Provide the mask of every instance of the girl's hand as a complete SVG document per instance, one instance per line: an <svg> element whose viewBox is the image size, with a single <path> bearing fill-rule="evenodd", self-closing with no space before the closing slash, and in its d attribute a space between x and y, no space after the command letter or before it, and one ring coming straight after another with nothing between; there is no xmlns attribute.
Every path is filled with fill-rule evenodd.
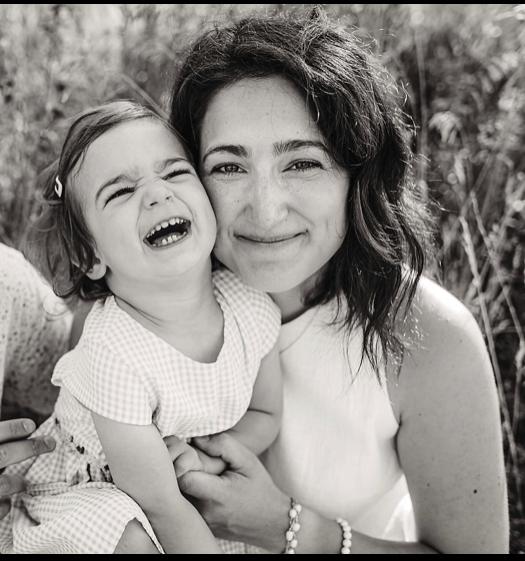
<svg viewBox="0 0 525 561"><path fill-rule="evenodd" d="M215 475L219 475L223 473L227 469L227 465L225 461L221 458L212 456L201 450L197 448L195 448L196 451L202 464L202 470L208 474Z"/></svg>
<svg viewBox="0 0 525 561"><path fill-rule="evenodd" d="M55 441L50 437L30 439L26 438L35 430L35 423L29 419L16 419L0 422L0 469L20 462L31 457L49 452L55 448ZM0 519L5 517L9 511L10 507L9 497L14 494L23 491L25 487L24 479L18 476L8 475L1 474L0 477Z"/></svg>
<svg viewBox="0 0 525 561"><path fill-rule="evenodd" d="M196 500L195 504L216 536L229 539L243 541L277 551L281 550L289 503L289 498L278 489L263 466L255 455L231 436L225 433L206 437L193 438L193 444L210 456L219 458L227 464L227 470L218 476L196 471L188 472L178 480L182 491Z"/></svg>
<svg viewBox="0 0 525 561"><path fill-rule="evenodd" d="M220 458L212 456L201 450L193 446L193 440L189 443L195 450L202 465L200 469L208 474L217 475L221 474L226 468L226 463ZM176 436L174 435L163 438L177 471L177 463L179 464L178 470L182 473L177 473L177 477L181 476L183 471L181 468L180 461L177 461L178 457L186 451L188 443ZM194 460L191 460L192 466ZM190 470L184 470L185 473Z"/></svg>
<svg viewBox="0 0 525 561"><path fill-rule="evenodd" d="M184 446L180 446L180 454L175 458L174 463L175 474L178 478L191 471L203 469L203 464L197 451L189 443L184 443Z"/></svg>

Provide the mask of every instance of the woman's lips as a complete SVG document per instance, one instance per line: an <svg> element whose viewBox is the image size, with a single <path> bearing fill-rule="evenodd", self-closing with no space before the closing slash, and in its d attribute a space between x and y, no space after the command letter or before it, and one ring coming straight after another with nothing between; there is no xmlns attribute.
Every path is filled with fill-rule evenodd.
<svg viewBox="0 0 525 561"><path fill-rule="evenodd" d="M276 235L278 236L262 236L247 234L235 234L235 237L241 241L258 245L271 245L282 244L296 239L305 234L305 232L299 232L299 233Z"/></svg>

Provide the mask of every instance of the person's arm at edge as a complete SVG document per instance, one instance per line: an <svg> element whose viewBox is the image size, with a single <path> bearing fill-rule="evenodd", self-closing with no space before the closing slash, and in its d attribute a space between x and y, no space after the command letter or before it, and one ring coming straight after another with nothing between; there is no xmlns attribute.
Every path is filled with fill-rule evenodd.
<svg viewBox="0 0 525 561"><path fill-rule="evenodd" d="M52 451L55 447L55 440L51 437L28 438L36 427L34 421L27 419L14 419L0 422L0 469L20 462L28 458ZM25 482L22 477L1 473L0 478L0 520L10 511L10 496L25 490Z"/></svg>

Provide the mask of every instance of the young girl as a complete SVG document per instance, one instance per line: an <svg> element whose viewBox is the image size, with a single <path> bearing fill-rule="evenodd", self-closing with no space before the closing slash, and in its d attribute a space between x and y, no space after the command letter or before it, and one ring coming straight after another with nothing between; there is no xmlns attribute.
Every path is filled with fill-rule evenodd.
<svg viewBox="0 0 525 561"><path fill-rule="evenodd" d="M210 254L216 237L216 223L209 200L183 146L169 126L150 110L130 102L112 102L84 113L73 123L65 140L60 159L44 194L51 204L40 224L47 225L41 237L58 293L96 299L77 347L58 362L52 381L61 388L54 412L35 435L52 435L57 443L55 451L9 469L26 477L27 491L14 499L11 515L2 522L2 552L29 553L193 553L221 553L220 547L201 516L179 491L176 476L196 468L218 473L226 467L191 446L188 439L227 430L258 454L276 438L281 414L280 365L275 345L280 326L279 312L266 295L244 286L227 270L212 271ZM181 449L174 466L163 438L174 434L181 439Z"/></svg>

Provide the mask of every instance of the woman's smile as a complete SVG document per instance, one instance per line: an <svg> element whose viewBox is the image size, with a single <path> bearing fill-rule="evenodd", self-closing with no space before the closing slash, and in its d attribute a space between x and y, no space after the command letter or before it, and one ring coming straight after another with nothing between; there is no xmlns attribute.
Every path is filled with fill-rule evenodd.
<svg viewBox="0 0 525 561"><path fill-rule="evenodd" d="M299 240L301 236L306 235L307 231L298 232L298 233L266 235L248 234L235 234L235 237L241 241L257 245L266 246L273 246L277 247L290 242Z"/></svg>

